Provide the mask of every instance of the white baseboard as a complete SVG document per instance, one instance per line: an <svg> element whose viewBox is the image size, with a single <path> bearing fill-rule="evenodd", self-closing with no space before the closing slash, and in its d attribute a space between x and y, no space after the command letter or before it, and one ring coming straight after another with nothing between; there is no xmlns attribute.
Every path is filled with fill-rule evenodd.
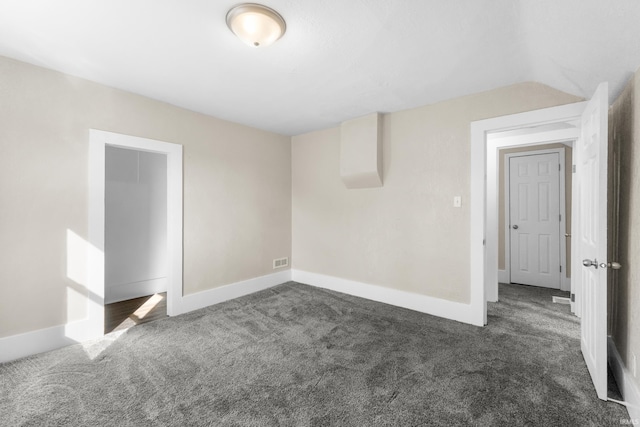
<svg viewBox="0 0 640 427"><path fill-rule="evenodd" d="M626 407L633 425L640 425L640 391L635 383L632 375L624 364L620 355L611 337L608 337L608 361L619 389L626 404Z"/></svg>
<svg viewBox="0 0 640 427"><path fill-rule="evenodd" d="M31 355L56 349L90 339L94 339L96 335L92 333L92 324L86 320L75 322L16 335L0 338L0 363L6 362ZM268 275L185 296L181 298L181 312L183 313L212 305L275 286L291 280L291 269Z"/></svg>
<svg viewBox="0 0 640 427"><path fill-rule="evenodd" d="M155 294L167 291L167 277L141 281L132 283L128 283L117 285L105 285L105 304L107 304Z"/></svg>
<svg viewBox="0 0 640 427"><path fill-rule="evenodd" d="M181 313L185 313L246 295L266 289L290 281L292 276L291 270L285 270L279 272L223 286L209 290L187 295L183 297L180 305L181 309Z"/></svg>
<svg viewBox="0 0 640 427"><path fill-rule="evenodd" d="M0 363L6 362L20 358L57 349L69 345L78 343L78 342L92 337L80 332L90 330L86 327L88 321L82 320L64 325L60 325L21 334L0 338Z"/></svg>
<svg viewBox="0 0 640 427"><path fill-rule="evenodd" d="M509 271L505 270L498 270L498 282L501 283L510 283L510 278ZM561 278L561 282L560 289L564 291L571 291L571 278L568 278L564 276Z"/></svg>
<svg viewBox="0 0 640 427"><path fill-rule="evenodd" d="M506 270L498 270L498 282L501 283L510 283L510 281L509 272Z"/></svg>
<svg viewBox="0 0 640 427"><path fill-rule="evenodd" d="M428 314L478 326L474 321L470 305L394 289L325 275L298 270L292 270L292 280L297 282L331 290L367 299L413 310Z"/></svg>

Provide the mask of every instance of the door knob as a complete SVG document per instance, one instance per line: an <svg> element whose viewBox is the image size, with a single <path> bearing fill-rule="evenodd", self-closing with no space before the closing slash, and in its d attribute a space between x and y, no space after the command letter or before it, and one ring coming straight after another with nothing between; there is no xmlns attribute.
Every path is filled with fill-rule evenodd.
<svg viewBox="0 0 640 427"><path fill-rule="evenodd" d="M519 227L518 225L513 225L513 227L512 228L517 230Z"/></svg>
<svg viewBox="0 0 640 427"><path fill-rule="evenodd" d="M598 268L598 264L597 260L594 259L593 261L588 259L584 259L582 262L583 266L587 267L591 267L592 266L597 269Z"/></svg>
<svg viewBox="0 0 640 427"><path fill-rule="evenodd" d="M620 264L616 262L609 262L607 263L601 263L600 266L602 268L609 268L614 270L618 270L621 268L621 264Z"/></svg>

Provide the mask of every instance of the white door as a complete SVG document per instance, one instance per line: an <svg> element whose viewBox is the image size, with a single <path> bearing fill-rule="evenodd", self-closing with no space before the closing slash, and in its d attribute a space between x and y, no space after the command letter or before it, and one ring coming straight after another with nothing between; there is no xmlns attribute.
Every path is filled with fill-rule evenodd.
<svg viewBox="0 0 640 427"><path fill-rule="evenodd" d="M576 143L574 154L576 158L576 171L579 189L578 202L578 233L573 234L577 255L584 265L576 271L574 281L578 282L577 293L581 307L581 349L598 396L601 400L607 400L607 345L606 341L607 325L607 163L608 137L608 83L601 83L585 109L581 121L581 137Z"/></svg>
<svg viewBox="0 0 640 427"><path fill-rule="evenodd" d="M541 154L511 157L509 161L509 182L510 260L511 282L521 284L560 289L561 278L560 261L560 162L558 153Z"/></svg>

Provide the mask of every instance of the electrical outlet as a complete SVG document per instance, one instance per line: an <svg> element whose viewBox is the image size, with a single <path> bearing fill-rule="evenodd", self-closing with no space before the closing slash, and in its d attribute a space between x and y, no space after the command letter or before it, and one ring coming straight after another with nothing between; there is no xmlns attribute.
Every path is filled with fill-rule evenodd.
<svg viewBox="0 0 640 427"><path fill-rule="evenodd" d="M453 206L456 207L461 207L461 198L460 196L456 196L454 197Z"/></svg>

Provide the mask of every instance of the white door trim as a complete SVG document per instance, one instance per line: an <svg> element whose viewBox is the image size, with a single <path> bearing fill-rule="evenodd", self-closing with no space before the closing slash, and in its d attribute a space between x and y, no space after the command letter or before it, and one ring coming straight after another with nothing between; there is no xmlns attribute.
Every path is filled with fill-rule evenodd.
<svg viewBox="0 0 640 427"><path fill-rule="evenodd" d="M552 143L563 143L579 138L579 131L576 127L561 130L531 134L508 138L486 139L486 167L485 171L487 182L492 184L486 187L486 197L487 257L486 266L498 265L497 249L498 211L498 175L497 164L498 156L497 149L520 146L528 146ZM487 301L498 301L498 283L497 274L487 278L485 287ZM540 115L544 116L544 110L532 111L531 120L535 120ZM519 127L528 127L545 124L550 122L533 122L524 124ZM527 118L522 116L530 113L522 113L513 116L522 123ZM567 117L558 121L569 123L575 121L576 117ZM571 112L567 113L562 109L557 113L560 118ZM578 105L584 107L585 103L568 104L572 106ZM503 130L498 128L490 132L499 132ZM555 107L550 110L560 109L563 107ZM580 107L573 107L574 111ZM490 122L488 126L494 126Z"/></svg>
<svg viewBox="0 0 640 427"><path fill-rule="evenodd" d="M90 302L89 319L93 336L98 337L103 335L104 327L104 245L105 223L105 151L106 145L165 154L167 155L167 239L169 267L168 271L167 302L167 314L171 316L180 313L183 290L182 275L183 244L182 189L182 145L92 129L90 129L89 168L89 241L90 245L88 289L91 297Z"/></svg>
<svg viewBox="0 0 640 427"><path fill-rule="evenodd" d="M501 141L492 141L490 145L487 137L490 133L553 123L572 122L580 118L587 102L582 102L478 121L471 123L471 162L470 191L471 195L470 212L470 306L476 321L486 325L487 317L487 301L497 301L498 265L497 176L497 151L499 147L529 145L552 142L559 142L571 139L565 136L560 140L530 142L525 138L505 138Z"/></svg>
<svg viewBox="0 0 640 427"><path fill-rule="evenodd" d="M535 150L515 153L506 153L503 166L504 174L504 203L505 233L504 237L505 257L505 268L507 276L510 278L510 243L509 234L510 230L508 221L510 210L510 178L508 174L509 166L509 160L514 157L528 156L541 154L558 153L560 166L559 180L559 191L560 203L559 207L561 214L559 229L560 257L560 265L563 272L559 272L560 276L560 289L564 291L570 291L570 287L566 275L567 270L566 249L566 240L565 236L566 230L566 196L565 173L565 148L556 148L554 149Z"/></svg>

